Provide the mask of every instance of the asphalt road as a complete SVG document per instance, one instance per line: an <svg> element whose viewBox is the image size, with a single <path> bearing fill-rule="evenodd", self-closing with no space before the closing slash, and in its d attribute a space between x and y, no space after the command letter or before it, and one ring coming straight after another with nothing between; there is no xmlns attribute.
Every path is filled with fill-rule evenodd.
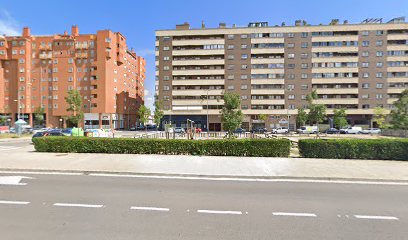
<svg viewBox="0 0 408 240"><path fill-rule="evenodd" d="M359 239L407 239L408 213L408 186L319 183L255 182L163 179L97 176L39 175L2 173L0 177L0 227L1 239L9 240L20 239L148 239L290 239ZM15 176L10 179L3 176ZM31 177L21 178L17 176Z"/></svg>

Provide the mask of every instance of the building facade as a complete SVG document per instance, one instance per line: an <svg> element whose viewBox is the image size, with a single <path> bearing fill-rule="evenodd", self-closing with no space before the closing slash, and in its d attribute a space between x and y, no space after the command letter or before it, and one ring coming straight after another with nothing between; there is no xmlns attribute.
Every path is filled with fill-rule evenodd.
<svg viewBox="0 0 408 240"><path fill-rule="evenodd" d="M316 89L319 99L314 102L326 105L329 117L336 108L346 108L350 125L371 125L375 107L383 107L390 110L402 91L408 88L408 25L403 18L397 18L385 23L378 19L369 19L360 24L339 23L336 19L328 25L311 26L304 21L296 21L295 26L279 26L269 27L267 22L252 23L245 27L228 27L222 23L216 28L206 28L203 23L202 28L192 29L188 23L177 25L175 30L156 30L156 93L163 106L165 114L164 121L171 121L178 126L185 126L187 118L193 120L202 128L212 130L222 130L220 110L223 104L223 92L237 92L241 97L241 108L245 116L242 128L249 129L261 126L269 128L281 126L295 128L297 109L307 105L306 95ZM266 121L259 119L260 114L268 115Z"/></svg>
<svg viewBox="0 0 408 240"><path fill-rule="evenodd" d="M30 28L24 27L22 36L0 36L0 115L9 118L12 124L19 116L31 125L38 125L35 117L36 113L43 112L44 125L48 127L60 127L69 125L65 118L71 113L66 111L68 106L65 100L69 90L77 89L83 99L84 122L80 125L86 128L126 128L136 125L136 113L138 108L144 101L145 60L137 55L133 50L129 50L126 43L126 38L121 33L108 30L101 30L94 34L80 34L78 26L72 26L71 33L58 34L43 36L35 36L30 34Z"/></svg>

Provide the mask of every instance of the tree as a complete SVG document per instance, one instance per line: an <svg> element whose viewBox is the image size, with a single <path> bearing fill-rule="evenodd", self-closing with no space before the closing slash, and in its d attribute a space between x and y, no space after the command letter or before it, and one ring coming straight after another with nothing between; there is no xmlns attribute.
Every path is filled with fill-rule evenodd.
<svg viewBox="0 0 408 240"><path fill-rule="evenodd" d="M386 109L385 109L381 107L376 107L374 110L373 121L377 123L379 129L380 128L384 128L385 126L387 115Z"/></svg>
<svg viewBox="0 0 408 240"><path fill-rule="evenodd" d="M347 109L342 108L340 109L336 109L334 110L333 121L335 126L339 129L343 128L343 127L347 126L348 123L346 117L347 117L346 110Z"/></svg>
<svg viewBox="0 0 408 240"><path fill-rule="evenodd" d="M71 113L67 118L68 121L73 125L77 127L79 123L83 120L84 116L84 114L82 108L83 103L82 100L82 96L81 96L79 91L77 90L68 90L68 96L64 98L68 105L68 108L65 110Z"/></svg>
<svg viewBox="0 0 408 240"><path fill-rule="evenodd" d="M304 108L303 107L299 107L301 108L298 108L298 113L296 117L296 125L300 127L300 126L304 126L308 118L307 114Z"/></svg>
<svg viewBox="0 0 408 240"><path fill-rule="evenodd" d="M156 100L154 104L155 108L154 113L154 121L156 125L160 128L161 119L163 118L164 114L164 113L161 108L161 102L158 100Z"/></svg>
<svg viewBox="0 0 408 240"><path fill-rule="evenodd" d="M308 115L308 119L311 125L314 123L318 124L317 125L322 122L325 118L326 114L326 106L321 104L313 104L314 100L318 99L318 96L316 90L314 90L309 94L307 96L307 100L309 104L308 107L309 111Z"/></svg>
<svg viewBox="0 0 408 240"><path fill-rule="evenodd" d="M44 115L45 111L44 108L40 107L37 107L34 112L34 121L35 125L37 125L38 127L38 125L42 126L44 122Z"/></svg>
<svg viewBox="0 0 408 240"><path fill-rule="evenodd" d="M5 116L0 116L0 126L1 126L5 125L7 121L7 117Z"/></svg>
<svg viewBox="0 0 408 240"><path fill-rule="evenodd" d="M237 93L230 92L226 92L225 94L224 92L224 105L221 111L221 118L224 130L228 131L228 138L233 138L233 133L237 128L241 126L243 119L243 115L241 110L239 109L241 104L240 97Z"/></svg>
<svg viewBox="0 0 408 240"><path fill-rule="evenodd" d="M393 104L395 108L391 111L391 123L395 129L399 129L408 130L408 88L401 93L401 94L400 98Z"/></svg>
<svg viewBox="0 0 408 240"><path fill-rule="evenodd" d="M144 125L146 130L147 130L147 129L146 125L149 119L150 113L151 115L151 110L144 105L141 105L138 112L139 117L140 121Z"/></svg>

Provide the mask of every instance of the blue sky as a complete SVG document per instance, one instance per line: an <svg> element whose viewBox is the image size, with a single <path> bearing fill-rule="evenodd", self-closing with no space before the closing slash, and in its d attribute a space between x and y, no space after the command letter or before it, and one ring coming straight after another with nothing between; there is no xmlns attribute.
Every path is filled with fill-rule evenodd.
<svg viewBox="0 0 408 240"><path fill-rule="evenodd" d="M194 27L200 27L203 20L207 27L217 27L219 22L224 22L230 25L234 23L240 26L245 26L248 22L261 21L268 21L270 25L280 24L285 21L287 25L292 25L296 19L305 19L309 24L329 23L331 19L336 18L354 23L360 22L366 18L372 18L376 17L388 20L394 17L408 16L408 0L402 0L296 0L283 0L279 1L267 0L248 1L240 0L231 1L199 0L166 0L144 1L133 0L123 1L119 0L113 1L98 0L42 1L10 1L0 0L0 34L6 34L20 33L23 26L31 27L32 34L43 34L62 33L66 30L70 31L71 25L78 24L81 33L92 33L100 29L109 29L122 32L127 38L128 46L134 48L138 54L146 58L147 62L147 75L146 84L147 94L147 105L153 105L151 99L154 92L154 48L155 36L154 31L158 29L172 29L177 24L188 21Z"/></svg>

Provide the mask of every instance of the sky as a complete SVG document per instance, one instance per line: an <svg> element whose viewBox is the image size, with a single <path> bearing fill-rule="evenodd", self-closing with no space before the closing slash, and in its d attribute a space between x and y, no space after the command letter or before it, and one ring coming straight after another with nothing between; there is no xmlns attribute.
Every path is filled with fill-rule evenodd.
<svg viewBox="0 0 408 240"><path fill-rule="evenodd" d="M152 1L132 0L125 1L121 0L112 1L102 0L71 0L67 1L57 0L32 1L28 0L12 1L0 0L0 34L15 35L21 34L22 27L29 26L33 35L62 33L70 30L71 26L75 24L79 26L80 33L93 33L101 29L110 29L115 32L120 31L127 39L127 44L129 48L133 47L137 54L145 58L147 62L147 77L145 83L146 92L145 100L148 107L153 106L155 61L154 53L155 43L155 30L166 29L174 29L176 24L188 22L195 28L201 27L201 22L204 21L207 27L217 27L220 22L224 22L228 25L246 26L250 22L268 22L272 26L284 22L288 25L294 25L295 20L300 19L305 20L310 24L327 24L333 19L347 20L351 23L358 23L367 18L382 18L386 21L395 17L408 16L408 0L282 0L278 1L270 0L259 0L255 1L233 0L226 1L216 0L156 0Z"/></svg>

